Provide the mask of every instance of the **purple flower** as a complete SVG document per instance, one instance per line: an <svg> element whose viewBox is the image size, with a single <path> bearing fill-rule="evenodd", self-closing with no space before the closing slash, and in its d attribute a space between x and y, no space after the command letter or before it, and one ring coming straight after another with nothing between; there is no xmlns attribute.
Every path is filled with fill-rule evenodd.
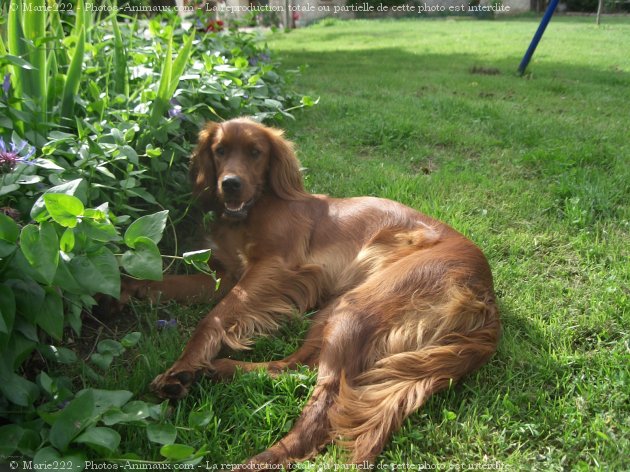
<svg viewBox="0 0 630 472"><path fill-rule="evenodd" d="M170 103L171 107L168 111L168 114L170 118L180 118L182 115L182 108L178 101L174 98L170 100Z"/></svg>
<svg viewBox="0 0 630 472"><path fill-rule="evenodd" d="M11 75L12 74L8 73L4 76L2 87L5 98L8 97L9 92L11 87Z"/></svg>
<svg viewBox="0 0 630 472"><path fill-rule="evenodd" d="M261 53L256 56L252 57L251 56L248 60L250 66L255 66L259 64L260 63L265 63L269 62L271 58L269 54L263 53Z"/></svg>
<svg viewBox="0 0 630 472"><path fill-rule="evenodd" d="M0 173L7 173L12 171L18 163L23 163L29 165L34 163L30 160L35 152L35 148L24 141L17 144L12 140L10 144L10 149L7 149L6 143L2 137L0 137Z"/></svg>
<svg viewBox="0 0 630 472"><path fill-rule="evenodd" d="M177 320L173 319L168 320L160 319L156 322L158 330L159 329L163 329L176 328L177 324Z"/></svg>

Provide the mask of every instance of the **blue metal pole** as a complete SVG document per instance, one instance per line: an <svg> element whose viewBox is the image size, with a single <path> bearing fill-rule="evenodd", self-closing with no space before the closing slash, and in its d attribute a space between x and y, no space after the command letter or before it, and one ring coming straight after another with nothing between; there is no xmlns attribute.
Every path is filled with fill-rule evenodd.
<svg viewBox="0 0 630 472"><path fill-rule="evenodd" d="M518 71L520 75L523 75L534 53L539 42L542 37L549 22L560 0L551 0L547 8L539 26L519 66Z"/></svg>

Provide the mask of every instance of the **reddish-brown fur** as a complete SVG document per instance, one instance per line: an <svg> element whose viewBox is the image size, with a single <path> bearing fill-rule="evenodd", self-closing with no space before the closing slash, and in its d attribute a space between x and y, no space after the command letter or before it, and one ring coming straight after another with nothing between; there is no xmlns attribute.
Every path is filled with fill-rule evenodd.
<svg viewBox="0 0 630 472"><path fill-rule="evenodd" d="M333 440L347 447L352 462L373 461L406 417L421 406L429 396L484 364L493 355L501 332L490 269L482 252L470 241L446 225L395 202L376 198L335 199L305 192L297 159L281 132L241 118L220 124L210 123L202 131L190 165L194 193L205 210L213 210L216 215L210 234L222 284L217 294L212 280L204 275L174 276L161 283L129 283L125 295L182 300L217 300L217 304L200 323L176 363L153 381L152 388L163 397L181 398L201 371L228 379L238 368L246 371L263 367L274 373L303 364L318 368L317 384L307 406L287 436L262 453L248 460L246 464L285 464L311 457ZM318 309L302 347L286 359L267 363L247 363L215 358L222 347L245 349L254 335L274 332L286 317L311 309Z"/></svg>

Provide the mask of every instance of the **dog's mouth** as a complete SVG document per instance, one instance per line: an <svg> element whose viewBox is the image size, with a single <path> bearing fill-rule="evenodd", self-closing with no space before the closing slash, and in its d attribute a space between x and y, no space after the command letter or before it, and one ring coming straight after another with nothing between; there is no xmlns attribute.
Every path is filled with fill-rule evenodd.
<svg viewBox="0 0 630 472"><path fill-rule="evenodd" d="M255 201L255 197L249 200L244 202L230 202L228 201L224 202L224 210L223 214L229 217L238 219L242 219L246 217L250 208L252 207Z"/></svg>

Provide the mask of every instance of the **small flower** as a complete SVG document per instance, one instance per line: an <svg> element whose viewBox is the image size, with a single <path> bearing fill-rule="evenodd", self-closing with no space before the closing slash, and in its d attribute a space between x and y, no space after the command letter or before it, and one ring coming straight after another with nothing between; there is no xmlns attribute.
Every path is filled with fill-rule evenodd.
<svg viewBox="0 0 630 472"><path fill-rule="evenodd" d="M260 63L266 63L270 61L270 55L265 53L262 53L248 59L250 67L251 66L255 66L259 64Z"/></svg>
<svg viewBox="0 0 630 472"><path fill-rule="evenodd" d="M177 324L177 320L173 319L168 320L160 319L156 322L158 330L159 329L169 329L176 328Z"/></svg>
<svg viewBox="0 0 630 472"><path fill-rule="evenodd" d="M2 87L5 98L7 98L10 90L11 88L11 75L12 74L8 73L4 76Z"/></svg>
<svg viewBox="0 0 630 472"><path fill-rule="evenodd" d="M6 143L2 137L0 137L0 173L7 173L12 171L18 163L23 163L31 166L33 163L31 159L35 151L35 148L24 141L17 144L12 140L10 144L10 149L7 149Z"/></svg>
<svg viewBox="0 0 630 472"><path fill-rule="evenodd" d="M168 113L169 117L174 118L180 118L182 115L182 108L178 101L175 99L171 99L170 102L171 107L168 111Z"/></svg>

